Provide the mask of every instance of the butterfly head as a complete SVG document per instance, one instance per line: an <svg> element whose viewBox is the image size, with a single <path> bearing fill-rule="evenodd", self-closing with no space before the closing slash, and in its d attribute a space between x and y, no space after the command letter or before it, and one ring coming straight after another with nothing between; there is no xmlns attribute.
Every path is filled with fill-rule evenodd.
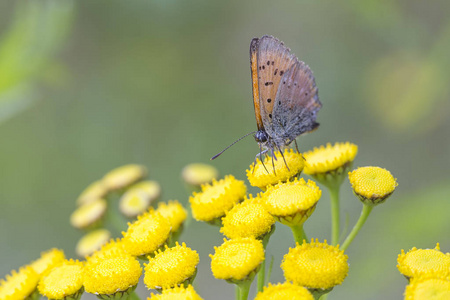
<svg viewBox="0 0 450 300"><path fill-rule="evenodd" d="M267 142L268 138L268 136L267 132L263 129L260 129L262 130L258 130L255 134L254 137L257 143L263 143Z"/></svg>

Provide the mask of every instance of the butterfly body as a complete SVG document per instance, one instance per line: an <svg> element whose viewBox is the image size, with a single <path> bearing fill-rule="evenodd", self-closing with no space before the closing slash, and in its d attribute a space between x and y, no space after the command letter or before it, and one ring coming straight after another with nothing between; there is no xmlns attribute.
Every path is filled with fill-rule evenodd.
<svg viewBox="0 0 450 300"><path fill-rule="evenodd" d="M264 36L260 39L254 38L250 43L250 57L254 107L258 130L254 137L261 147L272 152L276 150L281 150L290 145L299 135L316 129L319 125L316 121L316 115L321 106L318 96L318 91L312 71L304 62L298 60L283 43L271 36Z"/></svg>

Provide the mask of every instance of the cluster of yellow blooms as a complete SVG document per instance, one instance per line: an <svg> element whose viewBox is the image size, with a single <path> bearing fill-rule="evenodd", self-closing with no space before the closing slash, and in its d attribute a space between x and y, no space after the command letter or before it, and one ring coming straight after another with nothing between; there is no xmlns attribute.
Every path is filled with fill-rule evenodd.
<svg viewBox="0 0 450 300"><path fill-rule="evenodd" d="M256 195L247 194L246 183L230 175L218 180L218 172L211 166L195 164L185 168L182 173L186 183L196 188L189 200L193 217L197 220L220 226L220 232L225 236L223 244L214 248L214 254L210 254L212 275L237 285L236 299L247 299L253 279L257 275L257 300L282 299L325 299L333 288L343 282L349 271L348 257L344 254L375 206L385 201L395 190L397 183L389 171L378 167L362 167L351 171L358 147L348 142L323 146L302 154L289 149L274 154L277 158L267 157L263 161L257 160L246 172L249 183L262 191ZM77 200L78 207L71 217L73 227L90 231L78 242L77 251L84 261L67 259L61 250L53 249L43 253L39 259L6 276L0 283L0 299L38 299L41 294L49 299L79 299L84 291L94 294L103 299L139 299L134 290L142 276L145 286L160 293L150 295L149 300L190 299L201 299L192 285L196 275L200 257L196 251L177 241L188 213L178 201L155 204L162 190L156 182L143 180L147 172L141 165L127 165L112 171L86 189ZM435 249L413 249L405 254L403 250L398 259L398 268L410 281L405 293L405 299L450 299L450 254L441 253L438 244ZM275 231L276 222L289 226L292 230L296 245L286 251L281 266L286 280L282 283L273 284L266 281L265 250L271 236ZM332 218L332 243L307 238L302 226L313 213L323 193L316 182L325 186L330 191ZM361 216L340 247L339 189L347 175L354 193L364 203ZM132 220L122 233L122 238L111 239L111 233L101 225L106 221L114 222L113 195L120 196L119 211ZM316 181L300 178L302 170Z"/></svg>
<svg viewBox="0 0 450 300"><path fill-rule="evenodd" d="M444 253L440 251L439 242L434 249L418 249L414 247L410 251L406 253L402 250L398 257L398 263L397 267L401 274L405 276L409 283L405 291L405 300L426 299L450 299L450 253Z"/></svg>

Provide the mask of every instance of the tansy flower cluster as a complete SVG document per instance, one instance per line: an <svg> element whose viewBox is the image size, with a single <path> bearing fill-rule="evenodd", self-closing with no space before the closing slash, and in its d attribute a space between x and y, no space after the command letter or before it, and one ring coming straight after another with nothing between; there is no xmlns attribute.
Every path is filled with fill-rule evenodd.
<svg viewBox="0 0 450 300"><path fill-rule="evenodd" d="M406 253L402 249L397 260L397 267L400 273L405 276L409 283L406 287L405 292L405 300L431 300L450 299L450 253L445 253L441 252L439 242L434 249L418 249L414 247Z"/></svg>
<svg viewBox="0 0 450 300"><path fill-rule="evenodd" d="M142 276L147 288L162 291L167 300L170 294L177 299L201 299L190 284L195 278L199 261L198 253L184 243L180 245L176 240L180 235L188 212L178 201L172 200L155 204L162 191L157 181L144 180L147 173L145 167L137 165L128 165L116 169L108 173L100 180L90 185L80 196L76 202L78 206L69 221L75 228L88 231L77 244L76 251L83 260L66 259L63 250L52 249L42 253L40 258L12 272L0 281L0 299L12 300L21 299L38 299L41 295L51 299L79 299L84 292L94 294L103 299L140 299L134 291ZM112 233L105 228L112 226L122 232L122 236L112 239ZM128 224L123 219L128 218Z"/></svg>
<svg viewBox="0 0 450 300"><path fill-rule="evenodd" d="M188 200L192 217L197 221L220 227L217 232L224 235L223 242L209 251L210 273L216 278L236 285L236 299L249 299L251 283L256 279L256 299L317 299L329 293L337 286L343 283L349 272L348 256L344 254L366 221L372 209L387 200L397 188L397 181L388 170L377 167L361 167L351 170L359 147L347 142L322 146L302 154L290 149L256 160L246 171L248 182L257 189L255 194L248 194L247 184L237 176L229 175L220 178L215 167L201 164L192 164L185 167L181 175L191 195ZM53 249L43 253L40 258L12 272L0 284L0 299L36 298L42 295L50 299L79 299L84 292L94 294L103 299L140 299L135 290L141 279L147 288L154 290L147 299L202 299L192 285L196 276L201 258L197 251L178 241L183 231L188 229L189 211L178 201L157 202L161 195L161 187L156 181L146 179L146 168L139 165L128 165L113 170L87 187L76 200L77 207L70 219L71 225L86 232L75 248L81 260L67 259L61 250ZM450 267L450 254L441 252L438 244L435 249L413 249L406 253L402 250L398 260L398 270L409 280L404 299L446 299L449 289ZM266 266L269 257L267 251L271 236L277 233L276 226L288 226L293 234L293 247L284 249L284 256L280 266L284 276L283 282L271 282L271 265ZM347 235L341 237L340 222L340 190L347 175L354 194L362 203L361 216ZM330 195L331 218L330 243L324 238L306 238L311 234L305 232L304 225L314 214L325 187ZM303 170L310 178L300 177ZM114 231L122 233L114 236ZM431 298L438 294L440 298Z"/></svg>

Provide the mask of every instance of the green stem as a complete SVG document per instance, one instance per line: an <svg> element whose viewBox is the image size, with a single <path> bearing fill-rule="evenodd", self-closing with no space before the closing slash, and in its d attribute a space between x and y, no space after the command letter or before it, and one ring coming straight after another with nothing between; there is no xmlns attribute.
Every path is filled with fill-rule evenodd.
<svg viewBox="0 0 450 300"><path fill-rule="evenodd" d="M265 266L266 260L264 260L261 264L260 270L259 270L257 278L257 290L258 292L262 291L265 283Z"/></svg>
<svg viewBox="0 0 450 300"><path fill-rule="evenodd" d="M331 186L329 187L331 207L332 225L332 245L336 245L339 243L340 227L340 208L339 210L340 204L339 197L340 185L335 185L337 186Z"/></svg>
<svg viewBox="0 0 450 300"><path fill-rule="evenodd" d="M141 299L135 292L134 290L128 297L127 300L141 300Z"/></svg>
<svg viewBox="0 0 450 300"><path fill-rule="evenodd" d="M327 299L329 294L325 294L321 296L319 296L318 300L326 300Z"/></svg>
<svg viewBox="0 0 450 300"><path fill-rule="evenodd" d="M271 259L268 269L265 285L268 285L272 271L274 259L273 255L272 254Z"/></svg>
<svg viewBox="0 0 450 300"><path fill-rule="evenodd" d="M341 250L346 250L358 233L360 229L361 229L368 217L370 213L373 208L373 206L365 204L363 204L363 208L360 216L357 222L350 233L347 237L342 245Z"/></svg>
<svg viewBox="0 0 450 300"><path fill-rule="evenodd" d="M240 299L240 288L237 284L235 290L235 299L238 300Z"/></svg>
<svg viewBox="0 0 450 300"><path fill-rule="evenodd" d="M257 282L257 290L258 292L262 291L265 284L265 272L266 258L265 258L261 265L258 273ZM271 236L275 230L275 225L272 225L272 226L271 230L267 233L266 233L262 239L262 242L264 250L266 250L267 245Z"/></svg>
<svg viewBox="0 0 450 300"><path fill-rule="evenodd" d="M303 244L303 240L306 239L306 236L303 229L303 223L295 225L291 226L290 225L291 230L292 230L295 242L299 243L300 245Z"/></svg>
<svg viewBox="0 0 450 300"><path fill-rule="evenodd" d="M250 279L243 281L238 284L239 290L239 300L247 300L250 289L251 284L253 280L248 280Z"/></svg>
<svg viewBox="0 0 450 300"><path fill-rule="evenodd" d="M124 218L119 211L117 200L117 196L111 194L106 197L107 203L106 219L108 223L112 226L114 230L121 234L122 231L126 230L128 226L127 222Z"/></svg>

